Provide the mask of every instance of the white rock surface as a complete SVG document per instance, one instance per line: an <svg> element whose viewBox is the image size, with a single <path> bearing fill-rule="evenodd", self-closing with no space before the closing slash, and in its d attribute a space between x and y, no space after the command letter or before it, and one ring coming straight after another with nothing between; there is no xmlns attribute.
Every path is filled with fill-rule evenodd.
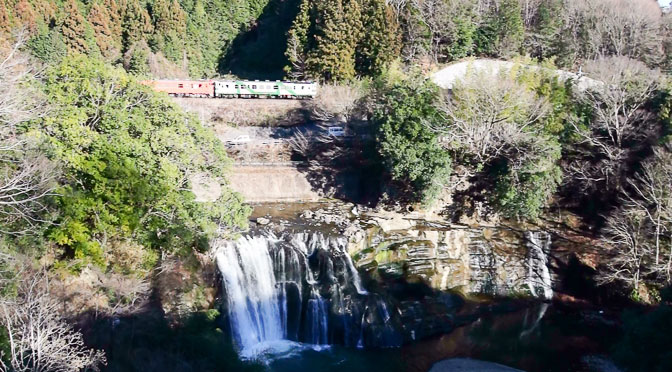
<svg viewBox="0 0 672 372"><path fill-rule="evenodd" d="M456 82L462 79L466 76L468 71L483 73L488 73L493 75L504 69L510 69L518 65L530 69L535 70L543 67L528 65L522 65L514 62L485 59L476 59L455 63L447 66L432 75L431 80L440 87L444 89L452 89ZM601 83L593 79L572 72L561 70L553 70L562 80L577 79L577 87L580 91Z"/></svg>

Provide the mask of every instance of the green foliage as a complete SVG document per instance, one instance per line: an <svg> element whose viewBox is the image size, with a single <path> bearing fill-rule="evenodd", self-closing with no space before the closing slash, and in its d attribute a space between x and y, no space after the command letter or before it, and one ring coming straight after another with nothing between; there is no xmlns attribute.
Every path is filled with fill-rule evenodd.
<svg viewBox="0 0 672 372"><path fill-rule="evenodd" d="M362 31L361 14L361 9L357 0L327 0L315 2L316 21L312 27L315 47L308 52L307 66L313 75L327 81L340 81L355 78L355 50Z"/></svg>
<svg viewBox="0 0 672 372"><path fill-rule="evenodd" d="M62 60L67 54L67 47L64 41L61 33L55 30L51 30L46 27L41 27L39 33L27 42L27 46L33 55L42 60L58 62Z"/></svg>
<svg viewBox="0 0 672 372"><path fill-rule="evenodd" d="M662 103L659 108L659 115L662 121L663 125L663 142L670 142L672 137L672 88L668 88L662 95Z"/></svg>
<svg viewBox="0 0 672 372"><path fill-rule="evenodd" d="M546 137L543 149L536 149L537 144L531 144L525 151L527 155L522 164L513 164L509 161L499 161L491 170L495 179L495 192L491 194L493 203L505 216L511 218L536 219L548 204L562 180L562 173L558 163L561 157L560 144Z"/></svg>
<svg viewBox="0 0 672 372"><path fill-rule="evenodd" d="M445 54L449 60L456 60L470 55L473 51L477 29L476 24L471 20L472 14L469 13L454 19L454 32L451 38L453 42L446 45Z"/></svg>
<svg viewBox="0 0 672 372"><path fill-rule="evenodd" d="M35 128L49 137L52 158L62 164L63 174L59 195L54 201L59 210L58 223L49 229L48 238L66 251L66 255L82 261L105 265L103 257L107 244L117 240L132 239L149 248L186 254L193 248L204 249L220 223L227 229L245 225L248 208L242 206L240 197L224 187L222 196L213 203L196 203L189 187L189 177L195 174L205 174L223 183L229 161L217 139L194 118L184 114L166 99L139 84L123 71L105 66L102 62L80 56L70 58L46 73L45 93L56 109L36 124Z"/></svg>
<svg viewBox="0 0 672 372"><path fill-rule="evenodd" d="M309 29L311 25L310 13L311 7L311 2L307 0L302 0L299 6L299 10L288 32L287 47L285 54L287 58L288 64L283 70L290 76L293 72L302 78L307 70L305 65L308 51L308 43Z"/></svg>
<svg viewBox="0 0 672 372"><path fill-rule="evenodd" d="M440 119L439 114L435 107L438 96L438 88L429 82L413 81L399 83L383 89L379 105L374 112L373 120L377 128L377 141L380 154L393 179L411 185L415 193L415 197L427 205L436 200L448 180L451 170L451 159L447 152L439 145L437 135L427 126Z"/></svg>
<svg viewBox="0 0 672 372"><path fill-rule="evenodd" d="M558 39L562 30L562 20L558 15L563 11L561 0L546 0L539 4L537 20L530 32L526 34L525 47L533 57L543 60L549 59L558 55L560 43Z"/></svg>
<svg viewBox="0 0 672 372"><path fill-rule="evenodd" d="M4 362L7 362L6 358L11 355L11 348L10 344L9 335L6 329L6 328L0 326L0 358L4 358Z"/></svg>
<svg viewBox="0 0 672 372"><path fill-rule="evenodd" d="M288 44L286 54L289 63L284 70L291 76L310 77L325 81L339 81L348 80L358 76L380 74L399 55L400 45L397 22L392 12L382 0L331 0L325 1L303 0L293 24L288 33Z"/></svg>
<svg viewBox="0 0 672 372"><path fill-rule="evenodd" d="M16 7L0 7L0 18L10 20L9 24L0 26L0 33L10 32L15 28L26 27L30 32L29 47L39 59L50 63L61 60L51 57L62 56L65 51L72 53L83 53L93 56L101 56L113 63L120 63L124 54L140 43L149 45L154 53L161 53L178 67L187 70L194 77L210 76L216 73L223 56L233 39L259 16L269 0L240 0L228 1L206 0L95 0L91 1L73 0L36 0L31 2L23 1Z"/></svg>
<svg viewBox="0 0 672 372"><path fill-rule="evenodd" d="M524 39L525 30L521 13L520 4L518 0L503 0L500 4L498 8L490 8L489 12L486 16L484 21L477 31L476 42L476 49L478 54L490 56L506 57L510 57L519 53Z"/></svg>
<svg viewBox="0 0 672 372"><path fill-rule="evenodd" d="M381 0L363 0L362 24L366 27L357 46L356 57L357 71L361 74L375 76L381 74L386 67L399 55L401 45L400 44L399 31L393 11L387 7L385 1Z"/></svg>

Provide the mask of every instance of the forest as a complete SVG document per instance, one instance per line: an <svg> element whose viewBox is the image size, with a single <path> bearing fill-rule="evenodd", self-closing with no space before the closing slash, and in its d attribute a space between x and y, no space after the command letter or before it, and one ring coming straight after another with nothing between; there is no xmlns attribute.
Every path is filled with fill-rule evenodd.
<svg viewBox="0 0 672 372"><path fill-rule="evenodd" d="M300 135L292 139L293 150L324 175L351 160L371 180L370 205L401 204L429 210L451 199L450 220L472 212L487 220L537 224L560 210L578 215L582 231L599 241L604 259L596 270L595 283L637 308L623 313L623 336L612 355L627 371L662 371L670 369L669 338L672 279L672 11L648 0L0 0L0 371L155 370L168 370L179 361L193 370L259 369L258 364L242 364L225 336L202 274L212 241L236 238L248 229L252 208L228 185L233 162L211 128L167 97L140 83L144 79L228 77L319 81L322 94L306 105L313 121L348 123L360 120L372 129L372 141L355 150L338 141L339 151L312 148ZM485 59L514 62L510 69L470 70L447 91L436 86L427 76L450 63ZM144 361L132 348L135 326L120 325L120 339L105 339L105 326L121 317L135 320L143 347L156 358ZM198 200L191 188L198 177L213 180L220 192L209 200ZM160 336L172 341L164 351L153 346ZM201 342L211 345L208 351L183 345ZM575 78L565 78L557 71L570 71Z"/></svg>

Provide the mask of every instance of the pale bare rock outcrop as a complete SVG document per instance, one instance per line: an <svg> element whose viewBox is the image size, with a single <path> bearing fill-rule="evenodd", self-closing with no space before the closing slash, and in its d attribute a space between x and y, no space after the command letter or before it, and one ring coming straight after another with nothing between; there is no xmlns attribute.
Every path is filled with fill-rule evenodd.
<svg viewBox="0 0 672 372"><path fill-rule="evenodd" d="M590 78L572 72L561 70L552 70L532 65L527 65L515 62L486 59L474 59L451 64L432 74L431 79L434 83L443 89L452 89L455 84L466 77L469 73L473 73L477 74L484 73L495 75L504 70L510 70L514 68L523 68L532 71L543 69L553 72L562 80L575 79L578 90L584 90L599 84L599 82Z"/></svg>

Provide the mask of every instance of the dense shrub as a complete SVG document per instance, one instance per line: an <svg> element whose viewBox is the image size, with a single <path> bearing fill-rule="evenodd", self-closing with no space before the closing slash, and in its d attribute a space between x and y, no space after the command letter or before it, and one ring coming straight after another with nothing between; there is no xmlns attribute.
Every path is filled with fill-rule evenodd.
<svg viewBox="0 0 672 372"><path fill-rule="evenodd" d="M377 137L379 152L383 159L385 165L393 179L411 185L417 198L425 203L431 204L440 194L447 182L451 171L451 160L447 152L439 146L437 134L430 129L429 123L439 120L439 113L435 106L438 99L438 88L431 83L414 80L405 82L396 83L390 87L383 88L381 96L373 115L373 120L377 128Z"/></svg>
<svg viewBox="0 0 672 372"><path fill-rule="evenodd" d="M67 256L104 265L103 252L112 241L134 240L146 247L171 252L189 252L192 248L203 249L207 248L207 238L213 235L220 225L229 230L245 224L248 209L242 205L242 199L226 187L224 176L229 162L219 141L193 117L184 114L167 99L140 84L122 70L109 67L97 60L78 55L47 71L44 90L53 108L45 117L34 123L33 130L49 138L50 157L61 165L63 173L55 203L58 211L57 223L49 229L48 238L62 248ZM222 195L214 202L197 203L190 189L190 177L203 173L224 185Z"/></svg>

